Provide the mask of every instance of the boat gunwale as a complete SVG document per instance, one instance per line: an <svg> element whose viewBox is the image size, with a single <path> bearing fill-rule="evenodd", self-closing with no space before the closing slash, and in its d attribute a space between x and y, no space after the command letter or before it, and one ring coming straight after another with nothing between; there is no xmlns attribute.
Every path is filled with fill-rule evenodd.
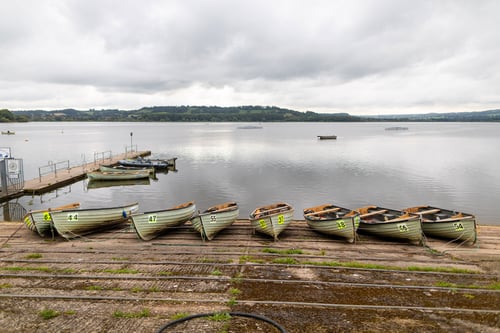
<svg viewBox="0 0 500 333"><path fill-rule="evenodd" d="M189 201L170 208L165 209L148 211L144 212L140 212L132 214L132 216L136 216L155 213L160 213L165 212L178 210L188 208L192 206L195 206L195 202L193 201Z"/></svg>
<svg viewBox="0 0 500 333"><path fill-rule="evenodd" d="M130 204L112 207L91 208L77 209L68 209L56 211L53 212L55 213L59 213L76 211L79 212L91 211L100 210L104 210L123 209L128 208L134 206L139 206L139 204L138 202Z"/></svg>
<svg viewBox="0 0 500 333"><path fill-rule="evenodd" d="M285 213L290 212L294 212L294 208L289 204L284 202L278 202L278 203L262 206L260 206L254 209L249 215L251 220L255 220L272 216L274 216ZM269 213L273 211L277 211L274 213ZM266 210L261 210L264 209Z"/></svg>

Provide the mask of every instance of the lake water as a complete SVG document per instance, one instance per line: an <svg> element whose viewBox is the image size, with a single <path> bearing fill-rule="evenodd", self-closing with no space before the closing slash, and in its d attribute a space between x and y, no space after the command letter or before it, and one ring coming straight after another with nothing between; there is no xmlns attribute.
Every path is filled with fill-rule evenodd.
<svg viewBox="0 0 500 333"><path fill-rule="evenodd" d="M38 168L52 162L70 161L71 167L94 160L94 153L110 151L114 154L125 152L125 147L132 145L140 150L150 150L153 158L177 157L177 172L159 173L158 180L145 185L88 188L87 179L41 196L25 196L14 200L27 209L39 209L79 201L83 207L104 207L138 201L141 212L166 208L194 199L198 209L203 210L213 205L228 201L236 201L240 207L240 218L246 218L256 207L284 200L295 208L295 218L302 219L302 208L330 202L350 209L371 204L395 209L418 205L429 205L458 210L477 215L480 224L500 225L500 123L270 123L254 124L232 123L110 123L36 122L31 123L0 124L0 129L15 131L16 135L1 135L0 147L11 147L13 157L23 159L25 180L38 177ZM317 135L337 135L337 140L318 140ZM389 131L384 129L393 126L407 126L409 130ZM240 129L246 125L260 125L260 129Z"/></svg>

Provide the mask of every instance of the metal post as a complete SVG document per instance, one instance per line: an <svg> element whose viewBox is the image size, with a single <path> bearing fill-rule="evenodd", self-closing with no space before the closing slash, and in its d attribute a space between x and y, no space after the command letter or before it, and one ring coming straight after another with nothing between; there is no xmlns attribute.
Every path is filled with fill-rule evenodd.
<svg viewBox="0 0 500 333"><path fill-rule="evenodd" d="M133 132L130 132L131 147L131 152L133 152L133 143L132 142Z"/></svg>
<svg viewBox="0 0 500 333"><path fill-rule="evenodd" d="M1 159L0 162L0 181L1 189L3 194L8 194L7 179L7 174L6 176L7 171L5 159Z"/></svg>

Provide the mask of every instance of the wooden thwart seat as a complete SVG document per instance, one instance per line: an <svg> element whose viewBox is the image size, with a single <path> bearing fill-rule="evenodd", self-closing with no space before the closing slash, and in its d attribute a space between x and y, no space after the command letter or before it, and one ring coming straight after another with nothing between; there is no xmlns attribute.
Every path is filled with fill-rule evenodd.
<svg viewBox="0 0 500 333"><path fill-rule="evenodd" d="M341 209L338 207L335 208L333 208L320 211L316 211L309 213L305 214L304 216L306 216L319 215L337 211Z"/></svg>
<svg viewBox="0 0 500 333"><path fill-rule="evenodd" d="M381 209L383 210L374 211L363 214L360 215L361 218L367 217L380 214L386 213L389 210L385 209Z"/></svg>

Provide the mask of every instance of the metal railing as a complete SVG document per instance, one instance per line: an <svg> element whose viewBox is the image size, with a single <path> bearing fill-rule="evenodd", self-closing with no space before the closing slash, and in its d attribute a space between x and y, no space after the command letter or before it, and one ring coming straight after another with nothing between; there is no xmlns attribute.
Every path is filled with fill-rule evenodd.
<svg viewBox="0 0 500 333"><path fill-rule="evenodd" d="M96 164L100 162L104 162L107 159L112 159L112 152L110 151L107 151L103 152L94 152L94 164Z"/></svg>
<svg viewBox="0 0 500 333"><path fill-rule="evenodd" d="M132 145L130 146L125 146L125 154L127 157L128 153L138 152L138 146L136 145Z"/></svg>
<svg viewBox="0 0 500 333"><path fill-rule="evenodd" d="M47 165L39 167L39 179L40 183L41 181L42 176L53 173L57 177L58 170L59 171L64 170L69 171L70 167L69 160L53 163L51 160Z"/></svg>

